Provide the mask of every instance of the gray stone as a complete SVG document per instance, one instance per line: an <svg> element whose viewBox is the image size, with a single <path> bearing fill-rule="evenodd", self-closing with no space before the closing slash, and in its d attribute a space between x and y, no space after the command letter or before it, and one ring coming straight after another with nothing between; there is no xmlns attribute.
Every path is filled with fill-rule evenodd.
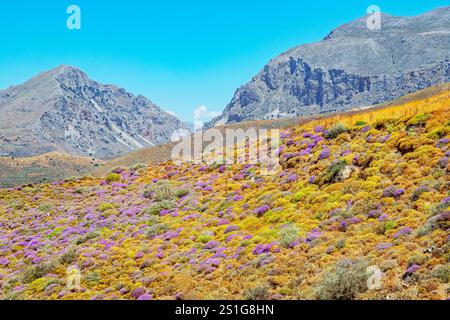
<svg viewBox="0 0 450 320"><path fill-rule="evenodd" d="M42 73L23 84L0 91L0 154L9 156L20 157L32 156L52 151L61 151L71 154L101 158L110 158L137 149L169 142L173 131L179 129L186 129L185 125L175 117L165 112L149 100L141 95L135 96L122 89L112 85L103 85L89 79L86 74L74 67L61 66L55 69Z"/></svg>

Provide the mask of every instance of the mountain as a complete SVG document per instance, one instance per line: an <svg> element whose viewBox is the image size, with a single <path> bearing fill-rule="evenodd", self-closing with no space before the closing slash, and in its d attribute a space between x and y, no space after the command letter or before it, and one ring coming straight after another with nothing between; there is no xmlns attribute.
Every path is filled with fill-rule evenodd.
<svg viewBox="0 0 450 320"><path fill-rule="evenodd" d="M450 6L432 11L416 17L397 17L383 14L381 20L383 27L379 30L369 30L366 23L367 16L339 27L333 31L322 41L296 47L287 51L269 62L250 82L238 89L222 115L212 120L208 126L252 120L270 119L326 113L374 105L395 99L409 93L441 83L450 82Z"/></svg>
<svg viewBox="0 0 450 320"><path fill-rule="evenodd" d="M90 79L79 69L68 66L61 66L55 69L42 73L23 84L0 91L0 156L27 157L54 151L60 151L76 155L100 158L110 158L140 148L169 142L172 132L177 129L185 129L185 125L175 117L165 112L151 101L140 95L136 96L116 86L100 84Z"/></svg>

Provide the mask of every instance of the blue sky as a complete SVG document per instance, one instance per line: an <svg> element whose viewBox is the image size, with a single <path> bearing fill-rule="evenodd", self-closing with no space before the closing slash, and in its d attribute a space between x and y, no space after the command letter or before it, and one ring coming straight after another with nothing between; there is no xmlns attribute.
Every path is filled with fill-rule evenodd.
<svg viewBox="0 0 450 320"><path fill-rule="evenodd" d="M222 111L238 87L246 83L272 58L294 46L320 40L339 25L364 15L368 6L376 3L384 12L396 15L415 15L439 7L450 5L450 1L436 0L342 0L338 1L324 0L307 1L299 0L242 0L210 1L166 0L129 1L81 0L36 1L17 0L0 3L0 88L21 83L39 72L64 64L78 66L93 79L103 83L116 84L135 94L143 94L164 109L174 111L182 120L193 121L193 110L202 105L211 111ZM68 30L66 26L66 8L74 3L81 8L82 30Z"/></svg>

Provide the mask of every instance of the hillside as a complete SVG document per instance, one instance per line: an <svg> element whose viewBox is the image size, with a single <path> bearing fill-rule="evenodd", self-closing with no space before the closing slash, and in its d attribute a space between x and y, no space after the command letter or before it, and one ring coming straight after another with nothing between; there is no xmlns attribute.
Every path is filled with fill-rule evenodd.
<svg viewBox="0 0 450 320"><path fill-rule="evenodd" d="M114 85L103 85L92 80L83 72L77 68L66 66L62 66L40 74L23 84L0 91L0 157L28 157L53 152L67 153L71 155L109 159L137 149L169 142L173 131L187 128L180 120L164 111L148 99L140 95L136 96Z"/></svg>
<svg viewBox="0 0 450 320"><path fill-rule="evenodd" d="M450 92L441 92L432 98L410 101L405 104L315 119L283 130L280 154L282 168L275 175L261 176L258 165L175 165L170 162L126 169L118 168L100 178L90 177L10 189L0 189L0 296L9 299L293 299L446 299L448 295L449 267L448 242L450 191L449 166L450 148ZM65 286L67 266L79 266L81 273L81 289L69 291ZM376 266L383 274L380 288L371 291L367 286L367 266Z"/></svg>
<svg viewBox="0 0 450 320"><path fill-rule="evenodd" d="M207 126L212 126L246 121L296 117L346 111L354 108L365 107L391 101L407 94L450 81L450 7L444 7L413 17L400 17L383 14L381 18L381 30L371 30L367 28L367 17L362 17L337 28L321 41L302 45L292 48L272 59L246 84L237 89L232 99L221 115L211 121Z"/></svg>

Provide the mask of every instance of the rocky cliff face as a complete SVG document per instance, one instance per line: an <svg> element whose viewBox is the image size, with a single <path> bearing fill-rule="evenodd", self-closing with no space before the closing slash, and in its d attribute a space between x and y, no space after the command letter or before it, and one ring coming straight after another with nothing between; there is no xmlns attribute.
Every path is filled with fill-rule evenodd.
<svg viewBox="0 0 450 320"><path fill-rule="evenodd" d="M32 156L51 151L63 151L72 154L102 158L110 158L136 149L168 142L174 130L185 129L185 125L175 117L165 112L145 97L133 95L122 89L112 85L103 85L89 79L85 73L74 67L63 66L41 74L22 85L9 88L0 92L0 156Z"/></svg>
<svg viewBox="0 0 450 320"><path fill-rule="evenodd" d="M222 115L214 119L207 126L251 120L292 117L340 111L369 106L395 99L404 95L444 82L450 82L450 7L435 10L416 17L395 17L387 15L382 15L382 28L378 30L368 30L365 17L342 26L331 32L323 41L294 48L273 59L250 82L238 89Z"/></svg>

